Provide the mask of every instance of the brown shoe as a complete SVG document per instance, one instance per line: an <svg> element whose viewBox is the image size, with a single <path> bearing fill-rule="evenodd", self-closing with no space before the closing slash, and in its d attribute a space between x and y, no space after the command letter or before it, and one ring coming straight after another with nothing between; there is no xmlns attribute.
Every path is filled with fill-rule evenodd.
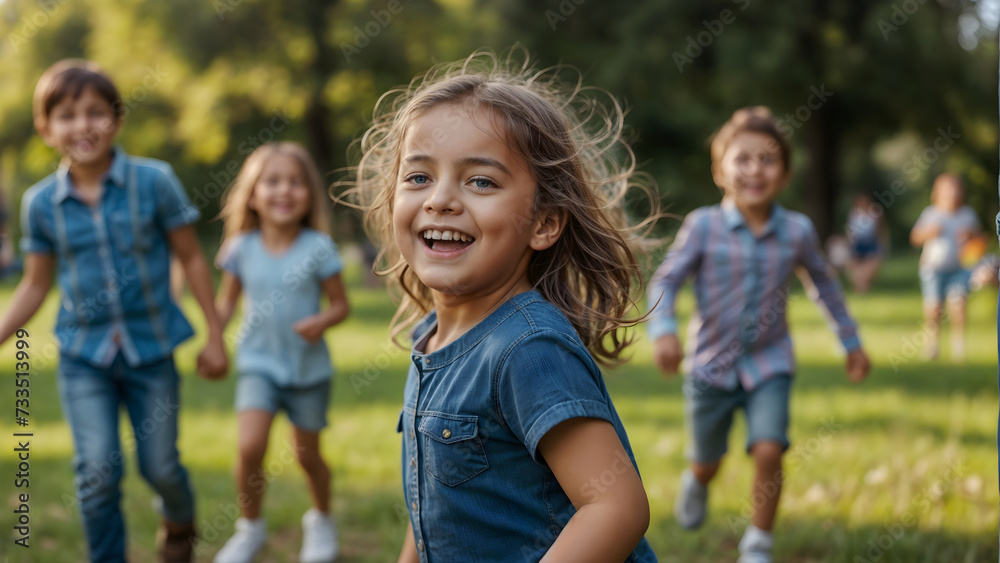
<svg viewBox="0 0 1000 563"><path fill-rule="evenodd" d="M194 523L179 524L163 520L157 534L156 543L157 547L158 563L193 563L194 544L197 538Z"/></svg>

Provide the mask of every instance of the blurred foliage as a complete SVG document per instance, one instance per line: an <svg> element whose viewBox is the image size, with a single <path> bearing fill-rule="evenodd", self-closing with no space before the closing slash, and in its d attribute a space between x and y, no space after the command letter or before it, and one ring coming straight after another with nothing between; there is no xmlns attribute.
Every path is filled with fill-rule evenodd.
<svg viewBox="0 0 1000 563"><path fill-rule="evenodd" d="M247 0L0 0L0 181L16 207L24 189L53 170L58 158L32 131L30 98L39 75L52 63L64 57L84 57L101 62L118 84L129 112L119 141L129 152L171 161L206 218L217 213L220 193L254 146L275 138L306 143L325 173L346 166L349 144L363 132L379 95L439 62L459 59L484 45L502 51L519 42L541 66L567 62L583 71L588 84L608 89L628 106L630 131L641 169L655 177L669 211L682 214L720 198L711 178L706 139L739 106L765 104L781 117L796 152L794 181L782 200L812 215L824 235L838 229L853 193L888 192L892 181L903 181L886 213L896 239L901 241L918 212L927 203L930 181L939 171L956 171L966 179L970 201L988 227L997 208L997 46L995 25L996 0L980 4L967 0L812 0L771 6L751 0L693 2L621 0L504 1L462 0L344 0L327 2ZM355 215L340 210L337 237L350 238L358 233ZM944 150L933 149L936 138L946 131L959 136ZM679 222L667 220L663 232L670 233ZM207 229L214 238L220 228L216 222Z"/></svg>

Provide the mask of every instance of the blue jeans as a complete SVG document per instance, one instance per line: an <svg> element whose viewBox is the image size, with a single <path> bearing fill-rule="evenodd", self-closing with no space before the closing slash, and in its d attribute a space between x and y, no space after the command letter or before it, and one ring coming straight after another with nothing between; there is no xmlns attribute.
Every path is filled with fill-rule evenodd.
<svg viewBox="0 0 1000 563"><path fill-rule="evenodd" d="M125 527L120 506L120 482L123 474L125 454L136 449L140 473L162 499L163 517L174 523L189 523L194 519L194 501L186 470L180 463L176 444L178 432L179 378L172 358L140 367L129 367L120 353L108 369L97 368L84 361L63 356L59 368L59 393L64 414L71 428L75 447L74 465L76 494L80 509L91 562L125 562ZM118 434L119 410L122 405L127 409L135 438L122 446Z"/></svg>

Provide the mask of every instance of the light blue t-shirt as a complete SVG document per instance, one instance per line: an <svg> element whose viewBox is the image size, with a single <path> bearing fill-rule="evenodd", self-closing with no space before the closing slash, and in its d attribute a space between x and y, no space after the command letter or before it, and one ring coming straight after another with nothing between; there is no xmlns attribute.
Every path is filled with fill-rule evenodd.
<svg viewBox="0 0 1000 563"><path fill-rule="evenodd" d="M962 268L960 260L961 250L958 240L959 234L964 231L970 234L978 233L980 226L979 221L975 212L970 206L963 206L953 212L947 212L933 205L924 209L918 219L914 228L924 228L936 224L940 226L941 230L937 237L924 243L920 261L920 271L948 272L958 270Z"/></svg>
<svg viewBox="0 0 1000 563"><path fill-rule="evenodd" d="M252 373L268 377L280 386L303 387L319 383L331 377L334 372L327 346L323 340L311 345L292 329L293 324L320 311L322 282L340 273L342 264L336 245L328 235L311 229L303 229L291 246L280 255L274 255L263 246L259 231L252 231L233 238L227 244L219 260L220 267L236 276L241 282L244 297L243 320L235 339L237 345L236 366L239 373Z"/></svg>

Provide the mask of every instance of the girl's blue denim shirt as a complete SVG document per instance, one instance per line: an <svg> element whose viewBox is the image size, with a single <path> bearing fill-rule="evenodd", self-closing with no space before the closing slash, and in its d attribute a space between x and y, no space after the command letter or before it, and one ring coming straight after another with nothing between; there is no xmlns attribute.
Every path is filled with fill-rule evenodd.
<svg viewBox="0 0 1000 563"><path fill-rule="evenodd" d="M398 431L403 433L402 464L405 496L421 563L540 561L575 512L574 507L536 448L541 438L558 423L577 417L598 418L612 423L628 455L586 486L595 495L635 462L626 433L613 405L599 369L566 317L534 290L513 297L459 339L430 355L419 352L437 324L435 312L418 323ZM657 559L644 538L626 561L653 562Z"/></svg>

